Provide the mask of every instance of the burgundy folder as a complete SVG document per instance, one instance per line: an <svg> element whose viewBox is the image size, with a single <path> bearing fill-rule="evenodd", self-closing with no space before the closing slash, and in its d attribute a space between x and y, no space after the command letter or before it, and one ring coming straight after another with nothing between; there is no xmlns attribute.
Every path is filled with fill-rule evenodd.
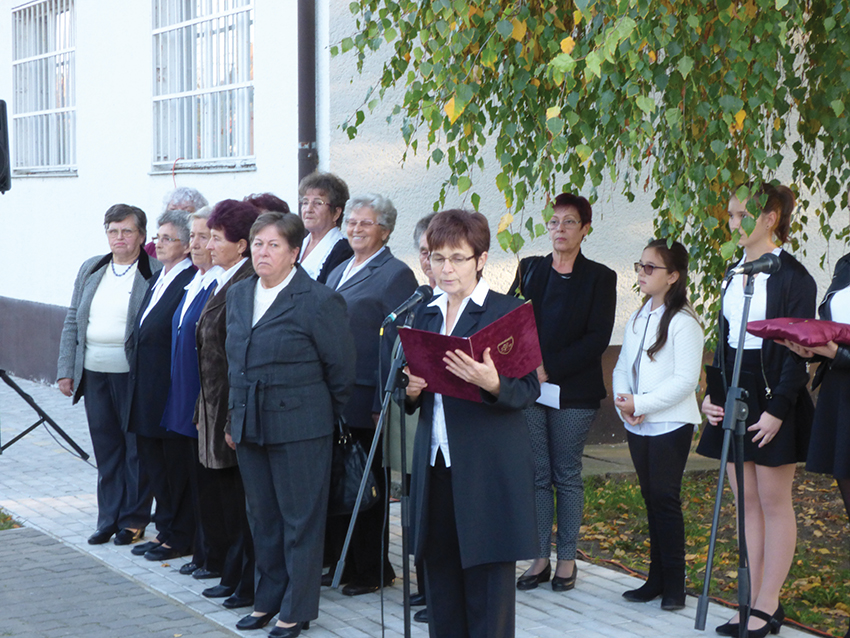
<svg viewBox="0 0 850 638"><path fill-rule="evenodd" d="M814 347L824 345L831 341L842 344L850 344L850 325L830 321L799 318L777 318L764 320L747 322L747 332L758 337L774 340L786 339L806 347Z"/></svg>
<svg viewBox="0 0 850 638"><path fill-rule="evenodd" d="M542 358L533 310L529 301L467 338L442 335L432 332L409 328L399 328L399 333L411 374L424 378L428 384L427 391L482 403L480 388L462 380L447 370L443 359L447 351L461 350L477 361L482 361L484 349L491 348L490 354L496 368L501 375L516 378L524 376L538 367L542 363Z"/></svg>

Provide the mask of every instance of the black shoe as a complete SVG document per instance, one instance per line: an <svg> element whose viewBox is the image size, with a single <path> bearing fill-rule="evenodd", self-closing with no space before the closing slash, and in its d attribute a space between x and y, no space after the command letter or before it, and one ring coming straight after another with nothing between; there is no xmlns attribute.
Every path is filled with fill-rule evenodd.
<svg viewBox="0 0 850 638"><path fill-rule="evenodd" d="M552 590L556 592L563 592L571 590L575 587L577 575L577 564L574 564L573 574L569 577L564 577L552 576Z"/></svg>
<svg viewBox="0 0 850 638"><path fill-rule="evenodd" d="M413 617L413 621L424 623L428 623L429 621L428 611L427 607L420 610L415 613Z"/></svg>
<svg viewBox="0 0 850 638"><path fill-rule="evenodd" d="M242 630L248 630L261 629L267 625L275 615L275 613L267 613L260 616L249 615L245 616L236 623L236 628Z"/></svg>
<svg viewBox="0 0 850 638"><path fill-rule="evenodd" d="M722 625L718 626L715 630L717 634L724 636L738 636L740 623L727 622Z"/></svg>
<svg viewBox="0 0 850 638"><path fill-rule="evenodd" d="M157 541L150 541L144 543L138 544L131 548L131 552L133 555L142 556L150 550L155 549L161 546L161 543Z"/></svg>
<svg viewBox="0 0 850 638"><path fill-rule="evenodd" d="M426 598L424 592L418 592L410 596L410 606L422 606L426 604Z"/></svg>
<svg viewBox="0 0 850 638"><path fill-rule="evenodd" d="M192 573L192 577L199 580L219 578L221 575L219 571L209 570L203 567L200 567Z"/></svg>
<svg viewBox="0 0 850 638"><path fill-rule="evenodd" d="M136 543L144 536L145 529L134 530L129 528L125 528L117 532L113 540L113 543L118 546Z"/></svg>
<svg viewBox="0 0 850 638"><path fill-rule="evenodd" d="M223 601L222 606L228 609L233 609L253 606L254 602L253 596L243 596L233 595Z"/></svg>
<svg viewBox="0 0 850 638"><path fill-rule="evenodd" d="M180 567L179 573L183 575L192 575L195 571L199 569L199 565L193 562L189 562Z"/></svg>
<svg viewBox="0 0 850 638"><path fill-rule="evenodd" d="M309 629L309 621L296 623L293 627L286 627L276 626L268 633L269 638L295 638L300 635L301 631Z"/></svg>
<svg viewBox="0 0 850 638"><path fill-rule="evenodd" d="M321 586L326 587L331 587L333 580L333 575L334 573L332 569L330 571L322 575L321 582Z"/></svg>
<svg viewBox="0 0 850 638"><path fill-rule="evenodd" d="M161 546L150 550L144 554L145 559L152 561L164 561L184 556L188 554L189 550L180 550L176 548Z"/></svg>
<svg viewBox="0 0 850 638"><path fill-rule="evenodd" d="M551 564L547 563L546 567L540 572L536 574L528 574L528 571L517 579L516 587L518 590L525 591L531 590L537 588L540 583L544 583L549 581L551 577Z"/></svg>
<svg viewBox="0 0 850 638"><path fill-rule="evenodd" d="M109 540L117 530L113 527L108 528L98 529L87 539L88 544L93 545L103 544L109 541Z"/></svg>
<svg viewBox="0 0 850 638"><path fill-rule="evenodd" d="M207 588L202 591L202 596L209 598L226 598L232 596L235 590L235 588L222 585L218 585Z"/></svg>
<svg viewBox="0 0 850 638"><path fill-rule="evenodd" d="M762 627L758 629L748 629L747 634L748 638L764 638L769 633L778 634L785 617L783 608L780 604L776 612L772 615L757 609L750 609L750 616L764 620L767 623Z"/></svg>
<svg viewBox="0 0 850 638"><path fill-rule="evenodd" d="M673 594L663 594L661 602L661 609L665 611L677 611L685 608L686 597L684 592Z"/></svg>
<svg viewBox="0 0 850 638"><path fill-rule="evenodd" d="M629 602L643 603L652 601L663 593L663 587L659 582L658 584L646 582L639 588L632 590L625 591L621 596Z"/></svg>
<svg viewBox="0 0 850 638"><path fill-rule="evenodd" d="M375 592L379 590L381 585L377 584L363 583L348 583L342 590L342 594L348 596L357 596ZM394 579L385 582L383 586L388 587L392 586Z"/></svg>

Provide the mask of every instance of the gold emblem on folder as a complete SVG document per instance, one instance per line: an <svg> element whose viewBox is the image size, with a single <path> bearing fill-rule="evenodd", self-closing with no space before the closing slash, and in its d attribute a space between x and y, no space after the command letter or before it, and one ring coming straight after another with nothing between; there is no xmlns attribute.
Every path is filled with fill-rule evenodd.
<svg viewBox="0 0 850 638"><path fill-rule="evenodd" d="M511 351L513 347L514 343L514 337L512 336L498 344L497 348L499 353L503 355L508 355Z"/></svg>

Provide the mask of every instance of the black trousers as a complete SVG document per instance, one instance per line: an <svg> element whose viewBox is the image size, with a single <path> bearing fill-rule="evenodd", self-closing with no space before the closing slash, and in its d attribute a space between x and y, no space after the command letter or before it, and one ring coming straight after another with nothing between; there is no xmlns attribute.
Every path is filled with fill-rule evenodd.
<svg viewBox="0 0 850 638"><path fill-rule="evenodd" d="M247 511L254 540L256 566L255 611L278 614L282 622L300 622L318 618L322 566L323 542L329 490L332 437L328 435L318 438L275 445L237 444L237 452L247 499Z"/></svg>
<svg viewBox="0 0 850 638"><path fill-rule="evenodd" d="M158 531L157 540L181 551L191 549L195 534L195 523L190 486L192 455L191 440L185 437L175 438L155 438L136 434L139 458L146 472L156 504L154 520Z"/></svg>
<svg viewBox="0 0 850 638"><path fill-rule="evenodd" d="M238 466L220 469L206 468L199 464L198 475L199 495L203 532L207 550L207 568L221 573L221 585L234 588L236 595L250 597L254 594L254 559L252 538L246 512L245 494Z"/></svg>
<svg viewBox="0 0 850 638"><path fill-rule="evenodd" d="M122 422L128 390L128 373L104 373L85 370L83 376L85 408L98 471L97 491L98 513L97 529L111 529L115 531L124 528L142 529L149 523L152 499L147 479L139 460L135 434L127 434L122 429Z"/></svg>
<svg viewBox="0 0 850 638"><path fill-rule="evenodd" d="M199 473L198 468L203 469L199 461L198 441L194 438L188 438L191 457L189 463L189 487L192 510L195 523L195 535L193 541L194 552L192 560L197 566L212 570L207 560L208 549L206 543L201 522L201 507L199 493L198 477ZM220 571L220 566L214 571Z"/></svg>
<svg viewBox="0 0 850 638"><path fill-rule="evenodd" d="M688 424L664 435L644 436L628 433L628 442L632 460L639 478L641 493L646 504L650 539L650 565L648 582L666 595L679 595L684 593L685 565L685 537L680 495L682 479L693 433L693 425Z"/></svg>
<svg viewBox="0 0 850 638"><path fill-rule="evenodd" d="M378 488L382 496L381 501L369 509L359 513L346 560L346 565L342 580L353 584L379 586L381 579L381 569L386 586L396 577L388 558L389 536L389 526L382 532L384 517L386 512L387 490L383 465L383 442L379 441L371 468L374 474ZM325 563L330 565L333 571L340 557L351 516L335 516L328 519L326 537ZM359 441L368 454L375 433L374 429L350 427L350 431L354 439Z"/></svg>
<svg viewBox="0 0 850 638"><path fill-rule="evenodd" d="M429 618L429 635L433 638L512 638L515 633L515 590L516 562L489 563L464 569L462 565L454 509L451 470L445 467L443 456L439 453L435 467L430 468L428 508L428 529L423 554Z"/></svg>

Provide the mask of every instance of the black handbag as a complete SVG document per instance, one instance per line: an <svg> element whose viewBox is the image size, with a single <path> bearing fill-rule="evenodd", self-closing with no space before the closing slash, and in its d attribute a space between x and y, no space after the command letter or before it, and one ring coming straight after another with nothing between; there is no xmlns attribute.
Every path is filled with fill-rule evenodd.
<svg viewBox="0 0 850 638"><path fill-rule="evenodd" d="M364 471L368 471L366 486L360 506L360 511L364 511L374 506L380 500L380 494L374 474L367 466L367 454L359 441L353 439L346 423L341 418L337 424L333 445L328 513L329 516L353 514L360 485Z"/></svg>

